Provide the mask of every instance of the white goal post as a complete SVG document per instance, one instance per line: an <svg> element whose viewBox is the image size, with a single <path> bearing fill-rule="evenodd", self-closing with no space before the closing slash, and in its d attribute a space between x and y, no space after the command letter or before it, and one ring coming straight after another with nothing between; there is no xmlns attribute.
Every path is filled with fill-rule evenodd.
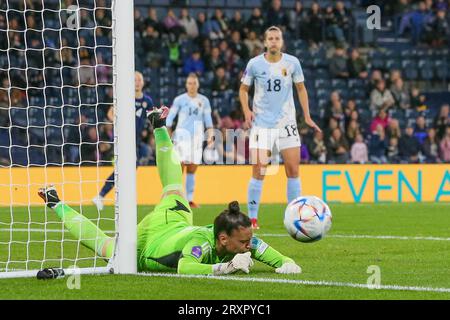
<svg viewBox="0 0 450 320"><path fill-rule="evenodd" d="M0 3L0 278L35 277L42 268L63 268L66 275L110 273L137 274L137 248L136 161L134 98L134 0L5 0ZM72 236L53 212L37 196L38 187L54 184L61 200L86 217L116 242L114 256L109 262L83 246L81 240ZM115 193L104 201L110 205L100 212L92 203L92 199L99 191L106 179L114 169Z"/></svg>

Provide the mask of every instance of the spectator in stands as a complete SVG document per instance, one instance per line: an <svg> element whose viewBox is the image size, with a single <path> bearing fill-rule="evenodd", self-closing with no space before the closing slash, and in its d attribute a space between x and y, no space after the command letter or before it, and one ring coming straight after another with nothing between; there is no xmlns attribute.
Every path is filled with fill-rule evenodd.
<svg viewBox="0 0 450 320"><path fill-rule="evenodd" d="M377 111L381 109L387 110L393 106L395 102L395 101L390 90L386 88L385 84L385 80L382 79L377 82L375 87L372 91L370 95L370 109L373 111Z"/></svg>
<svg viewBox="0 0 450 320"><path fill-rule="evenodd" d="M134 24L135 32L137 32L139 36L144 31L146 27L145 25L145 21L140 12L139 9L135 8L134 13Z"/></svg>
<svg viewBox="0 0 450 320"><path fill-rule="evenodd" d="M401 130L399 125L399 121L397 119L391 118L387 127L385 128L388 139L392 138L396 137L395 138L399 139L401 136Z"/></svg>
<svg viewBox="0 0 450 320"><path fill-rule="evenodd" d="M99 142L98 146L99 150L98 150L100 155L99 160L103 161L108 162L112 161L114 156L114 134L113 127L112 123L104 123L99 126Z"/></svg>
<svg viewBox="0 0 450 320"><path fill-rule="evenodd" d="M422 37L422 33L425 25L432 17L432 12L431 7L424 2L425 1L420 1L418 10L412 13L410 20L412 37L413 43L416 44L420 41Z"/></svg>
<svg viewBox="0 0 450 320"><path fill-rule="evenodd" d="M262 50L264 48L264 44L263 43L257 36L256 32L252 31L250 31L248 35L248 38L244 40L244 44L246 45L251 56L253 56L253 54L255 51L255 47L259 47Z"/></svg>
<svg viewBox="0 0 450 320"><path fill-rule="evenodd" d="M378 81L383 80L383 76L381 71L377 69L373 69L371 74L369 84L368 91L369 95L376 87L376 83L377 85Z"/></svg>
<svg viewBox="0 0 450 320"><path fill-rule="evenodd" d="M350 29L352 22L352 16L350 10L346 8L343 1L337 1L335 5L334 12L335 17L337 26L342 32L345 38L349 39L350 35ZM345 39L339 40L338 38L338 41L345 41ZM336 30L335 33L336 35Z"/></svg>
<svg viewBox="0 0 450 320"><path fill-rule="evenodd" d="M410 98L409 93L407 89L404 84L404 82L402 78L397 78L391 86L390 89L393 97L395 101L395 107L405 110L410 108Z"/></svg>
<svg viewBox="0 0 450 320"><path fill-rule="evenodd" d="M450 125L450 105L448 104L443 104L440 109L433 122L433 126L436 128L437 132L437 136L438 140L440 140L444 137L447 126Z"/></svg>
<svg viewBox="0 0 450 320"><path fill-rule="evenodd" d="M435 10L440 11L438 10L448 11L449 3L446 2L446 0L436 0L434 4L434 6Z"/></svg>
<svg viewBox="0 0 450 320"><path fill-rule="evenodd" d="M416 122L413 135L416 138L420 145L422 145L427 137L427 131L425 117L421 116L419 116L416 118Z"/></svg>
<svg viewBox="0 0 450 320"><path fill-rule="evenodd" d="M198 27L196 22L194 18L190 16L189 11L186 7L181 10L181 13L179 21L180 25L184 28L186 34L189 39L194 39L198 37L199 33Z"/></svg>
<svg viewBox="0 0 450 320"><path fill-rule="evenodd" d="M252 12L252 14L249 18L246 23L246 29L249 31L253 31L258 35L260 35L264 33L266 23L261 13L261 10L257 7L255 7ZM239 13L239 10L235 11Z"/></svg>
<svg viewBox="0 0 450 320"><path fill-rule="evenodd" d="M363 164L368 162L368 150L367 146L364 142L364 140L362 134L358 133L356 136L355 141L352 145L351 150L351 162L354 163L358 163Z"/></svg>
<svg viewBox="0 0 450 320"><path fill-rule="evenodd" d="M345 118L345 122L347 126L350 121L351 113L357 109L356 103L354 99L348 99L347 102L346 106L344 110Z"/></svg>
<svg viewBox="0 0 450 320"><path fill-rule="evenodd" d="M360 57L360 54L357 48L353 48L350 53L350 57L347 62L348 66L349 77L352 78L357 78L366 79L368 76L367 68L366 65L367 65L365 61Z"/></svg>
<svg viewBox="0 0 450 320"><path fill-rule="evenodd" d="M391 86L394 84L397 79L401 79L402 77L401 71L397 69L394 69L389 72L389 74L388 85Z"/></svg>
<svg viewBox="0 0 450 320"><path fill-rule="evenodd" d="M311 160L312 160L318 163L326 163L327 157L327 148L325 144L323 132L317 131L315 131L314 136L312 140L308 146L308 148Z"/></svg>
<svg viewBox="0 0 450 320"><path fill-rule="evenodd" d="M414 108L416 111L421 112L426 111L428 108L426 100L426 96L420 93L419 89L417 87L413 87L411 90L410 100L411 108Z"/></svg>
<svg viewBox="0 0 450 320"><path fill-rule="evenodd" d="M443 162L448 163L450 162L450 126L447 126L446 128L445 135L441 141L440 144L440 150L441 158Z"/></svg>
<svg viewBox="0 0 450 320"><path fill-rule="evenodd" d="M159 21L157 12L155 8L154 7L150 7L148 11L148 16L145 21L146 26L151 26L160 34L164 31L164 27L162 23Z"/></svg>
<svg viewBox="0 0 450 320"><path fill-rule="evenodd" d="M419 159L420 144L417 140L413 135L415 129L411 126L407 126L404 133L399 141L399 155L401 160L410 163L417 163Z"/></svg>
<svg viewBox="0 0 450 320"><path fill-rule="evenodd" d="M348 143L346 139L342 133L341 129L335 128L332 133L328 141L328 151L327 153L329 157L329 161L335 163L342 164L346 163L349 159L349 147Z"/></svg>
<svg viewBox="0 0 450 320"><path fill-rule="evenodd" d="M426 42L433 47L440 47L444 45L448 42L450 35L450 25L449 21L447 17L446 11L441 9L437 11L437 15L430 19L423 29L425 29L425 33L424 37Z"/></svg>
<svg viewBox="0 0 450 320"><path fill-rule="evenodd" d="M222 39L224 38L224 34L221 31L220 25L216 21L207 19L206 14L203 12L199 12L198 15L197 19L197 23L201 37L206 38L213 40Z"/></svg>
<svg viewBox="0 0 450 320"><path fill-rule="evenodd" d="M322 14L320 8L319 4L317 2L313 2L309 11L307 15L305 16L304 31L302 31L302 35L311 43L316 44L320 42L323 38L323 33L324 19Z"/></svg>
<svg viewBox="0 0 450 320"><path fill-rule="evenodd" d="M345 42L345 37L343 29L339 27L339 22L337 17L335 11L331 5L330 5L326 7L324 15L325 30L326 30L327 39L332 40L336 42L341 44Z"/></svg>
<svg viewBox="0 0 450 320"><path fill-rule="evenodd" d="M91 162L96 162L98 159L97 148L98 140L97 129L95 125L87 126L82 136L82 141L80 149L80 153L81 163L88 164Z"/></svg>
<svg viewBox="0 0 450 320"><path fill-rule="evenodd" d="M242 59L246 61L247 61L250 55L249 51L247 47L243 42L241 39L240 32L238 31L233 31L231 35L231 40L229 44L229 47Z"/></svg>
<svg viewBox="0 0 450 320"><path fill-rule="evenodd" d="M226 76L226 73L224 67L218 67L215 72L215 76L212 82L211 88L213 95L216 95L224 92L230 88L230 85L228 80Z"/></svg>
<svg viewBox="0 0 450 320"><path fill-rule="evenodd" d="M306 164L310 163L310 157L308 149L306 145L307 144L302 144L300 148L300 158L302 161L302 163Z"/></svg>
<svg viewBox="0 0 450 320"><path fill-rule="evenodd" d="M210 54L206 58L205 64L206 70L210 71L214 71L215 70L219 67L224 66L225 62L221 56L220 51L218 47L213 47Z"/></svg>
<svg viewBox="0 0 450 320"><path fill-rule="evenodd" d="M249 29L247 29L246 25L246 21L243 20L242 17L240 10L236 10L233 17L230 21L228 25L229 27L229 32L238 31L241 33L241 37L248 33Z"/></svg>
<svg viewBox="0 0 450 320"><path fill-rule="evenodd" d="M178 39L181 34L185 31L174 12L172 9L169 9L166 16L163 21L163 25L165 29L168 34L174 34L176 39Z"/></svg>
<svg viewBox="0 0 450 320"><path fill-rule="evenodd" d="M146 53L146 58L145 56L146 65L154 68L158 68L162 62L162 43L158 32L153 25L148 25L145 32L142 35L142 47Z"/></svg>
<svg viewBox="0 0 450 320"><path fill-rule="evenodd" d="M361 134L359 121L355 120L351 120L348 124L348 125L345 132L346 134L347 139L350 145L352 145L355 141L356 138L358 134Z"/></svg>
<svg viewBox="0 0 450 320"><path fill-rule="evenodd" d="M377 124L375 131L371 134L369 143L369 147L370 161L374 163L379 164L387 163L386 153L387 149L387 145L384 128L382 124Z"/></svg>
<svg viewBox="0 0 450 320"><path fill-rule="evenodd" d="M429 128L427 131L427 135L422 145L422 151L423 155L425 158L425 162L430 163L436 163L441 162L439 155L439 145L436 136L436 130L433 128Z"/></svg>
<svg viewBox="0 0 450 320"><path fill-rule="evenodd" d="M203 75L204 69L204 64L202 60L201 59L200 52L196 50L196 51L193 52L189 58L185 60L183 68L183 71L186 76L190 74L191 73L195 73L199 76Z"/></svg>
<svg viewBox="0 0 450 320"><path fill-rule="evenodd" d="M337 47L336 45L335 51L333 55L330 60L329 66L330 70L332 76L336 78L348 78L349 76L349 72L347 62L347 58L345 54L345 51L342 45L338 45Z"/></svg>
<svg viewBox="0 0 450 320"><path fill-rule="evenodd" d="M225 35L228 35L229 31L229 24L228 20L225 15L224 17L223 11L219 8L216 8L215 11L214 15L211 20L216 22L219 25L221 33Z"/></svg>
<svg viewBox="0 0 450 320"><path fill-rule="evenodd" d="M281 0L272 0L272 4L267 13L266 20L266 27L273 26L278 26L284 33L286 30L286 28L288 24L287 15L286 16L285 11L282 7L281 4Z"/></svg>
<svg viewBox="0 0 450 320"><path fill-rule="evenodd" d="M306 14L306 13L301 1L296 1L295 4L294 10L289 10L287 14L287 23L288 21L287 28L288 30L294 38L301 38L301 32L303 32L303 25Z"/></svg>
<svg viewBox="0 0 450 320"><path fill-rule="evenodd" d="M380 109L378 112L376 117L374 118L373 119L370 126L370 132L376 132L377 130L378 125L381 125L383 129L386 129L390 121L390 119L387 113L384 109Z"/></svg>
<svg viewBox="0 0 450 320"><path fill-rule="evenodd" d="M110 10L101 9L97 8L95 11L95 22L98 28L99 27L111 27L112 25L112 21L110 13ZM107 29L102 28L104 32Z"/></svg>
<svg viewBox="0 0 450 320"><path fill-rule="evenodd" d="M399 141L397 137L391 137L389 140L389 141L387 149L387 158L390 164L391 163L399 163L400 161L399 150L398 145L398 141Z"/></svg>

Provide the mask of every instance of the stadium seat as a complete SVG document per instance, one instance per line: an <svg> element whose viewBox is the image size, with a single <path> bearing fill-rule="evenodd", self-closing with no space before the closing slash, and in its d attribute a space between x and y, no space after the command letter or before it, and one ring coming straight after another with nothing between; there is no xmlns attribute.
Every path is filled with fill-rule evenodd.
<svg viewBox="0 0 450 320"><path fill-rule="evenodd" d="M358 88L365 88L366 84L366 81L362 79L356 78L354 79L350 79L347 81L347 85L349 89Z"/></svg>
<svg viewBox="0 0 450 320"><path fill-rule="evenodd" d="M28 161L27 147L16 146L12 146L10 149L11 158L11 162L16 165L23 166L27 166L29 162Z"/></svg>
<svg viewBox="0 0 450 320"><path fill-rule="evenodd" d="M447 79L448 79L448 73L447 64L445 60L435 60L434 63L434 72L436 79L444 81Z"/></svg>
<svg viewBox="0 0 450 320"><path fill-rule="evenodd" d="M14 126L26 127L28 126L28 122L27 109L23 108L18 108L12 107L10 110L11 125Z"/></svg>
<svg viewBox="0 0 450 320"><path fill-rule="evenodd" d="M344 90L347 88L347 81L343 79L332 79L331 84L333 89Z"/></svg>
<svg viewBox="0 0 450 320"><path fill-rule="evenodd" d="M404 60L402 61L402 65L403 73L405 77L405 79L410 80L415 80L418 78L418 74L417 67L414 61L407 59L409 60Z"/></svg>
<svg viewBox="0 0 450 320"><path fill-rule="evenodd" d="M349 97L355 99L360 99L362 100L366 98L367 94L365 89L361 88L353 88L348 90L349 93Z"/></svg>
<svg viewBox="0 0 450 320"><path fill-rule="evenodd" d="M425 80L431 80L433 77L433 68L432 63L430 60L424 59L420 59L418 62L418 66L420 74L420 77Z"/></svg>
<svg viewBox="0 0 450 320"><path fill-rule="evenodd" d="M45 129L47 144L60 145L64 144L63 143L63 139L62 128L57 126L47 126Z"/></svg>
<svg viewBox="0 0 450 320"><path fill-rule="evenodd" d="M62 108L49 107L45 108L46 125L55 125L59 126L63 124Z"/></svg>
<svg viewBox="0 0 450 320"><path fill-rule="evenodd" d="M392 58L394 59L390 59L386 60L386 69L389 70L397 69L401 69L401 60L396 58Z"/></svg>
<svg viewBox="0 0 450 320"><path fill-rule="evenodd" d="M45 125L44 110L43 108L37 107L29 107L28 110L29 125L32 126L43 126Z"/></svg>
<svg viewBox="0 0 450 320"><path fill-rule="evenodd" d="M28 150L29 158L29 164L30 166L35 165L45 165L46 163L46 159L43 147L31 146L30 147Z"/></svg>
<svg viewBox="0 0 450 320"><path fill-rule="evenodd" d="M332 85L331 84L331 80L324 78L319 78L315 80L314 79L314 84L316 88L317 89L324 88L331 89Z"/></svg>
<svg viewBox="0 0 450 320"><path fill-rule="evenodd" d="M260 8L262 4L262 0L245 0L244 4L245 6L246 7L253 8L257 7ZM210 2L212 2L211 0Z"/></svg>

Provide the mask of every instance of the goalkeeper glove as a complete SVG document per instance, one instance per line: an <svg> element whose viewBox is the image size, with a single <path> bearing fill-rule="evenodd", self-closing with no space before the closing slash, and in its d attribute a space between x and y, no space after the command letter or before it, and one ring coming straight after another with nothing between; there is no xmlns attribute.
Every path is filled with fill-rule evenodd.
<svg viewBox="0 0 450 320"><path fill-rule="evenodd" d="M240 270L248 274L250 267L254 264L251 258L251 252L247 252L242 254L236 254L234 258L230 261L226 263L220 263L213 265L213 275L219 275L230 274L236 272Z"/></svg>
<svg viewBox="0 0 450 320"><path fill-rule="evenodd" d="M280 267L276 269L275 270L276 273L283 274L296 274L301 273L301 267L296 264L293 262L286 262Z"/></svg>

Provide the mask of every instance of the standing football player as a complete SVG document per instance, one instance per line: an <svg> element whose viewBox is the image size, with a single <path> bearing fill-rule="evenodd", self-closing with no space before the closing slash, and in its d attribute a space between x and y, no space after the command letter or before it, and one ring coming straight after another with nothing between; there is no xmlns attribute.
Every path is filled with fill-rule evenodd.
<svg viewBox="0 0 450 320"><path fill-rule="evenodd" d="M199 79L195 73L190 73L186 80L186 88L187 92L176 97L174 100L167 118L167 127L171 128L178 113L178 119L175 131L173 137L175 147L180 157L182 165L182 170L186 169L186 194L191 208L198 208L198 205L193 201L195 184L195 175L198 165L202 163L203 147L204 136L206 127L208 136L207 139L210 145L212 134L211 130L213 126L210 103L207 97L198 93L199 87Z"/></svg>
<svg viewBox="0 0 450 320"><path fill-rule="evenodd" d="M269 158L274 147L279 150L284 162L287 179L287 198L289 202L301 195L301 184L298 172L300 160L300 147L301 143L296 121L296 113L292 88L294 83L296 88L305 119L306 124L318 131L321 130L312 119L310 115L307 91L304 82L304 76L299 60L294 56L281 52L283 45L283 37L282 32L278 27L272 26L265 31L264 38L265 53L251 59L248 63L241 81L239 95L245 119L245 126L251 127L249 147L252 160L252 176L248 188L248 212L254 229L259 229L257 218L264 177L266 173ZM249 88L254 82L255 86L252 110L249 106Z"/></svg>
<svg viewBox="0 0 450 320"><path fill-rule="evenodd" d="M141 135L146 123L147 116L147 112L151 111L153 107L153 101L151 97L143 92L144 84L144 79L142 73L135 71L135 100L136 140L137 165L140 157L139 152L139 147L141 140ZM93 202L96 206L99 211L103 210L104 204L104 198L110 191L114 186L114 171L106 180L100 192L97 196L92 199Z"/></svg>

